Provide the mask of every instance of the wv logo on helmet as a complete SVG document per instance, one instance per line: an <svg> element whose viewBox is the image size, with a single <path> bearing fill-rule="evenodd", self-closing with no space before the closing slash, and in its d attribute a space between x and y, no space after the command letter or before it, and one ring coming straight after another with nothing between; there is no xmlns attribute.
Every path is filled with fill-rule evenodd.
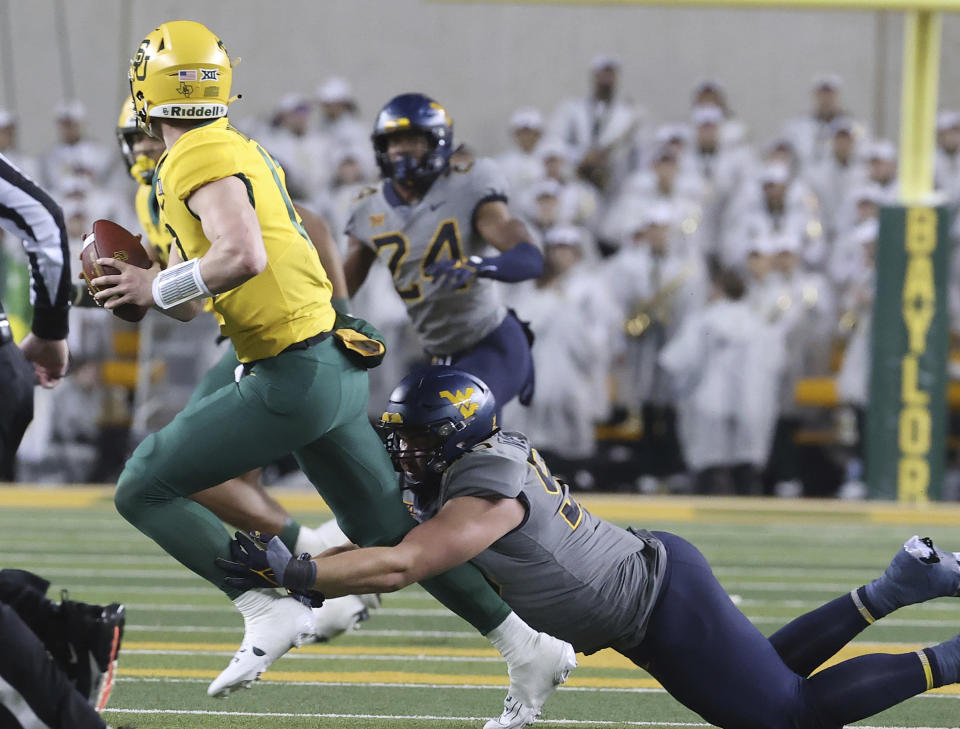
<svg viewBox="0 0 960 729"><path fill-rule="evenodd" d="M439 396L447 400L458 409L461 415L465 418L472 416L479 407L479 403L470 401L474 393L474 388L467 388L465 393L458 389L455 394L445 390L440 392Z"/></svg>

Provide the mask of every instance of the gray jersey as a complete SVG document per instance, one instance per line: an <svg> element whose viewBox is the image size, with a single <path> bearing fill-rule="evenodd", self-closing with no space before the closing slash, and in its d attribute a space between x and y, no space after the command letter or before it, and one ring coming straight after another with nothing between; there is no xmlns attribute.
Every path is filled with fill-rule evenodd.
<svg viewBox="0 0 960 729"><path fill-rule="evenodd" d="M588 653L607 647L628 650L642 641L664 576L666 553L663 544L648 532L632 533L594 516L572 498L566 485L553 477L544 462L523 434L499 432L460 458L445 472L434 509L452 498L467 496L517 498L527 507L526 521L471 560L499 589L501 596L520 617L533 627L570 642L577 651ZM433 514L433 507L421 512L414 503L414 516L421 521Z"/></svg>
<svg viewBox="0 0 960 729"><path fill-rule="evenodd" d="M409 206L399 200L387 181L364 191L353 205L345 231L374 250L393 275L394 284L421 339L422 346L431 354L450 355L468 348L489 334L503 321L506 311L500 302L491 279L481 278L458 290L441 289L423 270L433 262L444 259L461 259L483 254L486 244L474 228L474 217L477 207L487 201L506 200L506 183L495 163L482 157L473 164L451 169L436 180L418 203Z"/></svg>

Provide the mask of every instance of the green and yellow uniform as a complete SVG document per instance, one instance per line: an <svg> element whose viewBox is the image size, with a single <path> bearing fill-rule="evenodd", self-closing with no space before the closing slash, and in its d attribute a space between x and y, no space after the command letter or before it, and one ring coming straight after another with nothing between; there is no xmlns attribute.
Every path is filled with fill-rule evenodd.
<svg viewBox="0 0 960 729"><path fill-rule="evenodd" d="M332 286L287 194L282 170L260 145L238 132L224 118L201 124L184 133L159 161L154 184L161 228L168 232L183 261L203 256L210 247L199 220L189 208L189 197L201 186L233 175L244 181L258 219L267 255L267 269L234 289L213 296L213 308L249 374L201 396L196 395L169 425L145 439L129 459L119 481L116 497L118 511L171 555L233 597L240 592L225 585L215 557L229 558L229 535L213 513L185 497L293 453L305 475L314 484L351 540L363 546L396 543L416 524L402 502L392 464L365 414L369 389L366 370L351 361L332 336L311 344L304 342L332 329L337 316L330 304ZM498 625L510 611L472 566L465 565L423 584L446 604L484 633Z"/></svg>
<svg viewBox="0 0 960 729"><path fill-rule="evenodd" d="M259 221L268 260L267 270L238 287L213 297L213 308L220 315L222 333L233 341L239 361L246 362L274 356L290 345L331 328L336 317L330 302L332 288L317 254L287 193L282 169L259 144L232 128L226 119L217 119L185 133L159 161L156 176L156 193L163 223L184 261L203 256L210 245L203 233L200 221L188 207L187 200L195 190L207 183L232 176L243 180Z"/></svg>
<svg viewBox="0 0 960 729"><path fill-rule="evenodd" d="M135 198L135 210L142 230L146 233L148 241L156 259L164 269L168 266L173 237L167 228L160 223L160 209L156 192L156 176L151 184L139 184ZM238 363L232 343L223 346L223 354L215 365L207 371L191 395L191 401L198 399L232 381L234 370ZM204 303L204 311L213 312L212 300L208 299Z"/></svg>

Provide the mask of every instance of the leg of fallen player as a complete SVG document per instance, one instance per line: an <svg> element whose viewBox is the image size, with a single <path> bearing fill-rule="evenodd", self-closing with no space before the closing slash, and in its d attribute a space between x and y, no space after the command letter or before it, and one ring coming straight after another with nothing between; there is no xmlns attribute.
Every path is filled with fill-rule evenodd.
<svg viewBox="0 0 960 729"><path fill-rule="evenodd" d="M670 533L654 532L666 545L671 574L651 620L646 640L636 649L623 652L657 678L671 695L718 727L814 728L843 725L871 716L933 687L956 682L960 676L960 643L956 638L929 649L896 655L876 654L854 658L820 672L808 679L792 670L779 656L776 647L737 609L714 576L702 554L687 541ZM816 641L816 631L806 637Z"/></svg>

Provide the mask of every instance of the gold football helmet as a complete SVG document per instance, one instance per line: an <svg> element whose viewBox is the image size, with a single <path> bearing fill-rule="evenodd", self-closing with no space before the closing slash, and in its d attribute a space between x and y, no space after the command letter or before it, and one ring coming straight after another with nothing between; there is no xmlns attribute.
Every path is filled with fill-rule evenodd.
<svg viewBox="0 0 960 729"><path fill-rule="evenodd" d="M138 126L137 116L132 97L128 95L123 102L117 124L116 131L117 140L123 157L132 178L142 185L151 185L158 158L162 154L163 148L162 141L150 138L150 145L144 146L143 141L145 131ZM139 153L135 152L135 147L139 144Z"/></svg>
<svg viewBox="0 0 960 729"><path fill-rule="evenodd" d="M203 121L226 116L228 104L235 100L230 97L233 63L229 58L221 40L202 24L192 21L171 21L157 27L142 41L130 65L129 76L133 101L139 125L153 136L159 136L158 132L151 128L152 121L159 118Z"/></svg>

